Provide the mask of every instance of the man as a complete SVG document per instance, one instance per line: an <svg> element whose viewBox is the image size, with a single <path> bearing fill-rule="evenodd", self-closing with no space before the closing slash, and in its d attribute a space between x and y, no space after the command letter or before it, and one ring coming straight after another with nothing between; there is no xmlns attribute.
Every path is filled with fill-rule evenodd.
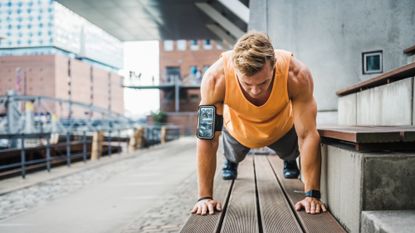
<svg viewBox="0 0 415 233"><path fill-rule="evenodd" d="M274 50L266 34L257 32L250 32L241 37L232 50L222 54L221 58L212 65L205 74L201 86L201 103L199 109L197 155L199 199L191 212L203 215L221 210L221 203L213 198L213 185L216 166L216 156L221 125L220 119L223 115L223 143L226 160L223 172L223 179L235 179L237 175L237 164L244 159L250 148L268 147L276 151L279 157L284 160L284 177L289 178L297 178L299 174L295 160L301 152L300 161L304 179L305 198L294 205L297 211L304 208L308 214L316 214L326 211L326 207L320 200L320 168L321 158L319 146L320 138L316 128L316 117L317 107L313 95L313 81L309 69L302 63L293 57L291 53L283 50ZM213 120L219 127L215 131Z"/></svg>

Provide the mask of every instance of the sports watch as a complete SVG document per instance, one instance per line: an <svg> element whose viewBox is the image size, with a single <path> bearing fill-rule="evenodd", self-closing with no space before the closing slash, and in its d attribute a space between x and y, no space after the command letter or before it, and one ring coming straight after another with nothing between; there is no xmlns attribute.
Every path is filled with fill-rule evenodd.
<svg viewBox="0 0 415 233"><path fill-rule="evenodd" d="M318 199L322 198L321 197L321 194L319 190L312 190L305 192L305 196L308 197L312 197Z"/></svg>

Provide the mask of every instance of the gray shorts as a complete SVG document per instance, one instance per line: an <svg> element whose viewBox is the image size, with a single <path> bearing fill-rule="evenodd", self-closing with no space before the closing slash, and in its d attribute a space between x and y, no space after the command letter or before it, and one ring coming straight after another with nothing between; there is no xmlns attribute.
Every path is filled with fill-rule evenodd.
<svg viewBox="0 0 415 233"><path fill-rule="evenodd" d="M286 134L277 141L267 147L275 151L280 158L284 160L294 160L299 156L298 139L294 126ZM228 132L224 126L223 133L222 140L223 138L224 155L229 161L237 163L241 162L246 156L250 149L241 144L234 138Z"/></svg>

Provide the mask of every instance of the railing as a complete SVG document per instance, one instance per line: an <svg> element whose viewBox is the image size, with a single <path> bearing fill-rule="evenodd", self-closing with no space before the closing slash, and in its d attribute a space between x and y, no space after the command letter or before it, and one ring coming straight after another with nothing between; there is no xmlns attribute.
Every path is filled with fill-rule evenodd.
<svg viewBox="0 0 415 233"><path fill-rule="evenodd" d="M0 150L0 155L3 154L0 158L4 160L0 164L0 178L9 177L19 173L24 179L29 171L46 169L49 173L54 164L66 164L69 168L74 161L81 161L86 162L92 155L92 144L93 142L91 133L85 131L81 134L64 134L64 138L63 142L54 144L51 141L53 137L52 133L12 134L0 134L0 139L5 139L14 144L14 148ZM145 147L177 139L180 137L179 127L174 126L150 126L144 128L143 141L142 147ZM117 134L114 134L110 131L105 134L102 140L106 142L106 148L101 150L100 154L111 156L114 150L112 143L119 142L117 152L121 151L121 142L129 143L129 137L122 137L120 129ZM29 159L27 155L31 152L35 151L39 158ZM40 146L37 141L35 146L29 146L30 140L40 141ZM20 152L20 159L18 162L15 155ZM57 152L61 152L60 154L56 153L53 157L51 151ZM8 159L13 161L8 163L3 162Z"/></svg>

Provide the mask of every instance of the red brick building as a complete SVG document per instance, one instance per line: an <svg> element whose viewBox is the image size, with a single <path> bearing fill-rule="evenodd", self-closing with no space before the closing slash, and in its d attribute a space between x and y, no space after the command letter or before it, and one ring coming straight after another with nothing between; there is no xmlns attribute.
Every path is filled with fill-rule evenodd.
<svg viewBox="0 0 415 233"><path fill-rule="evenodd" d="M121 76L112 71L90 63L61 55L24 55L22 56L0 56L0 95L6 95L8 90L16 90L22 95L36 95L53 97L68 100L76 101L100 107L120 113L124 113L124 109L123 90L121 86ZM64 117L68 115L68 110L55 104L48 106L48 110L52 111L58 116ZM84 109L78 108L73 108L73 117L83 117L87 114ZM20 83L16 85L18 75L20 75Z"/></svg>
<svg viewBox="0 0 415 233"><path fill-rule="evenodd" d="M197 121L196 113L200 100L200 83L204 73L220 56L223 51L222 46L215 41L207 40L180 40L176 41L160 41L160 84L166 84L173 83L176 78L180 84L179 101L178 109L176 109L175 100L175 88L162 88L160 94L160 110L168 113L167 122L178 125L182 128L182 133L187 134L194 134Z"/></svg>

